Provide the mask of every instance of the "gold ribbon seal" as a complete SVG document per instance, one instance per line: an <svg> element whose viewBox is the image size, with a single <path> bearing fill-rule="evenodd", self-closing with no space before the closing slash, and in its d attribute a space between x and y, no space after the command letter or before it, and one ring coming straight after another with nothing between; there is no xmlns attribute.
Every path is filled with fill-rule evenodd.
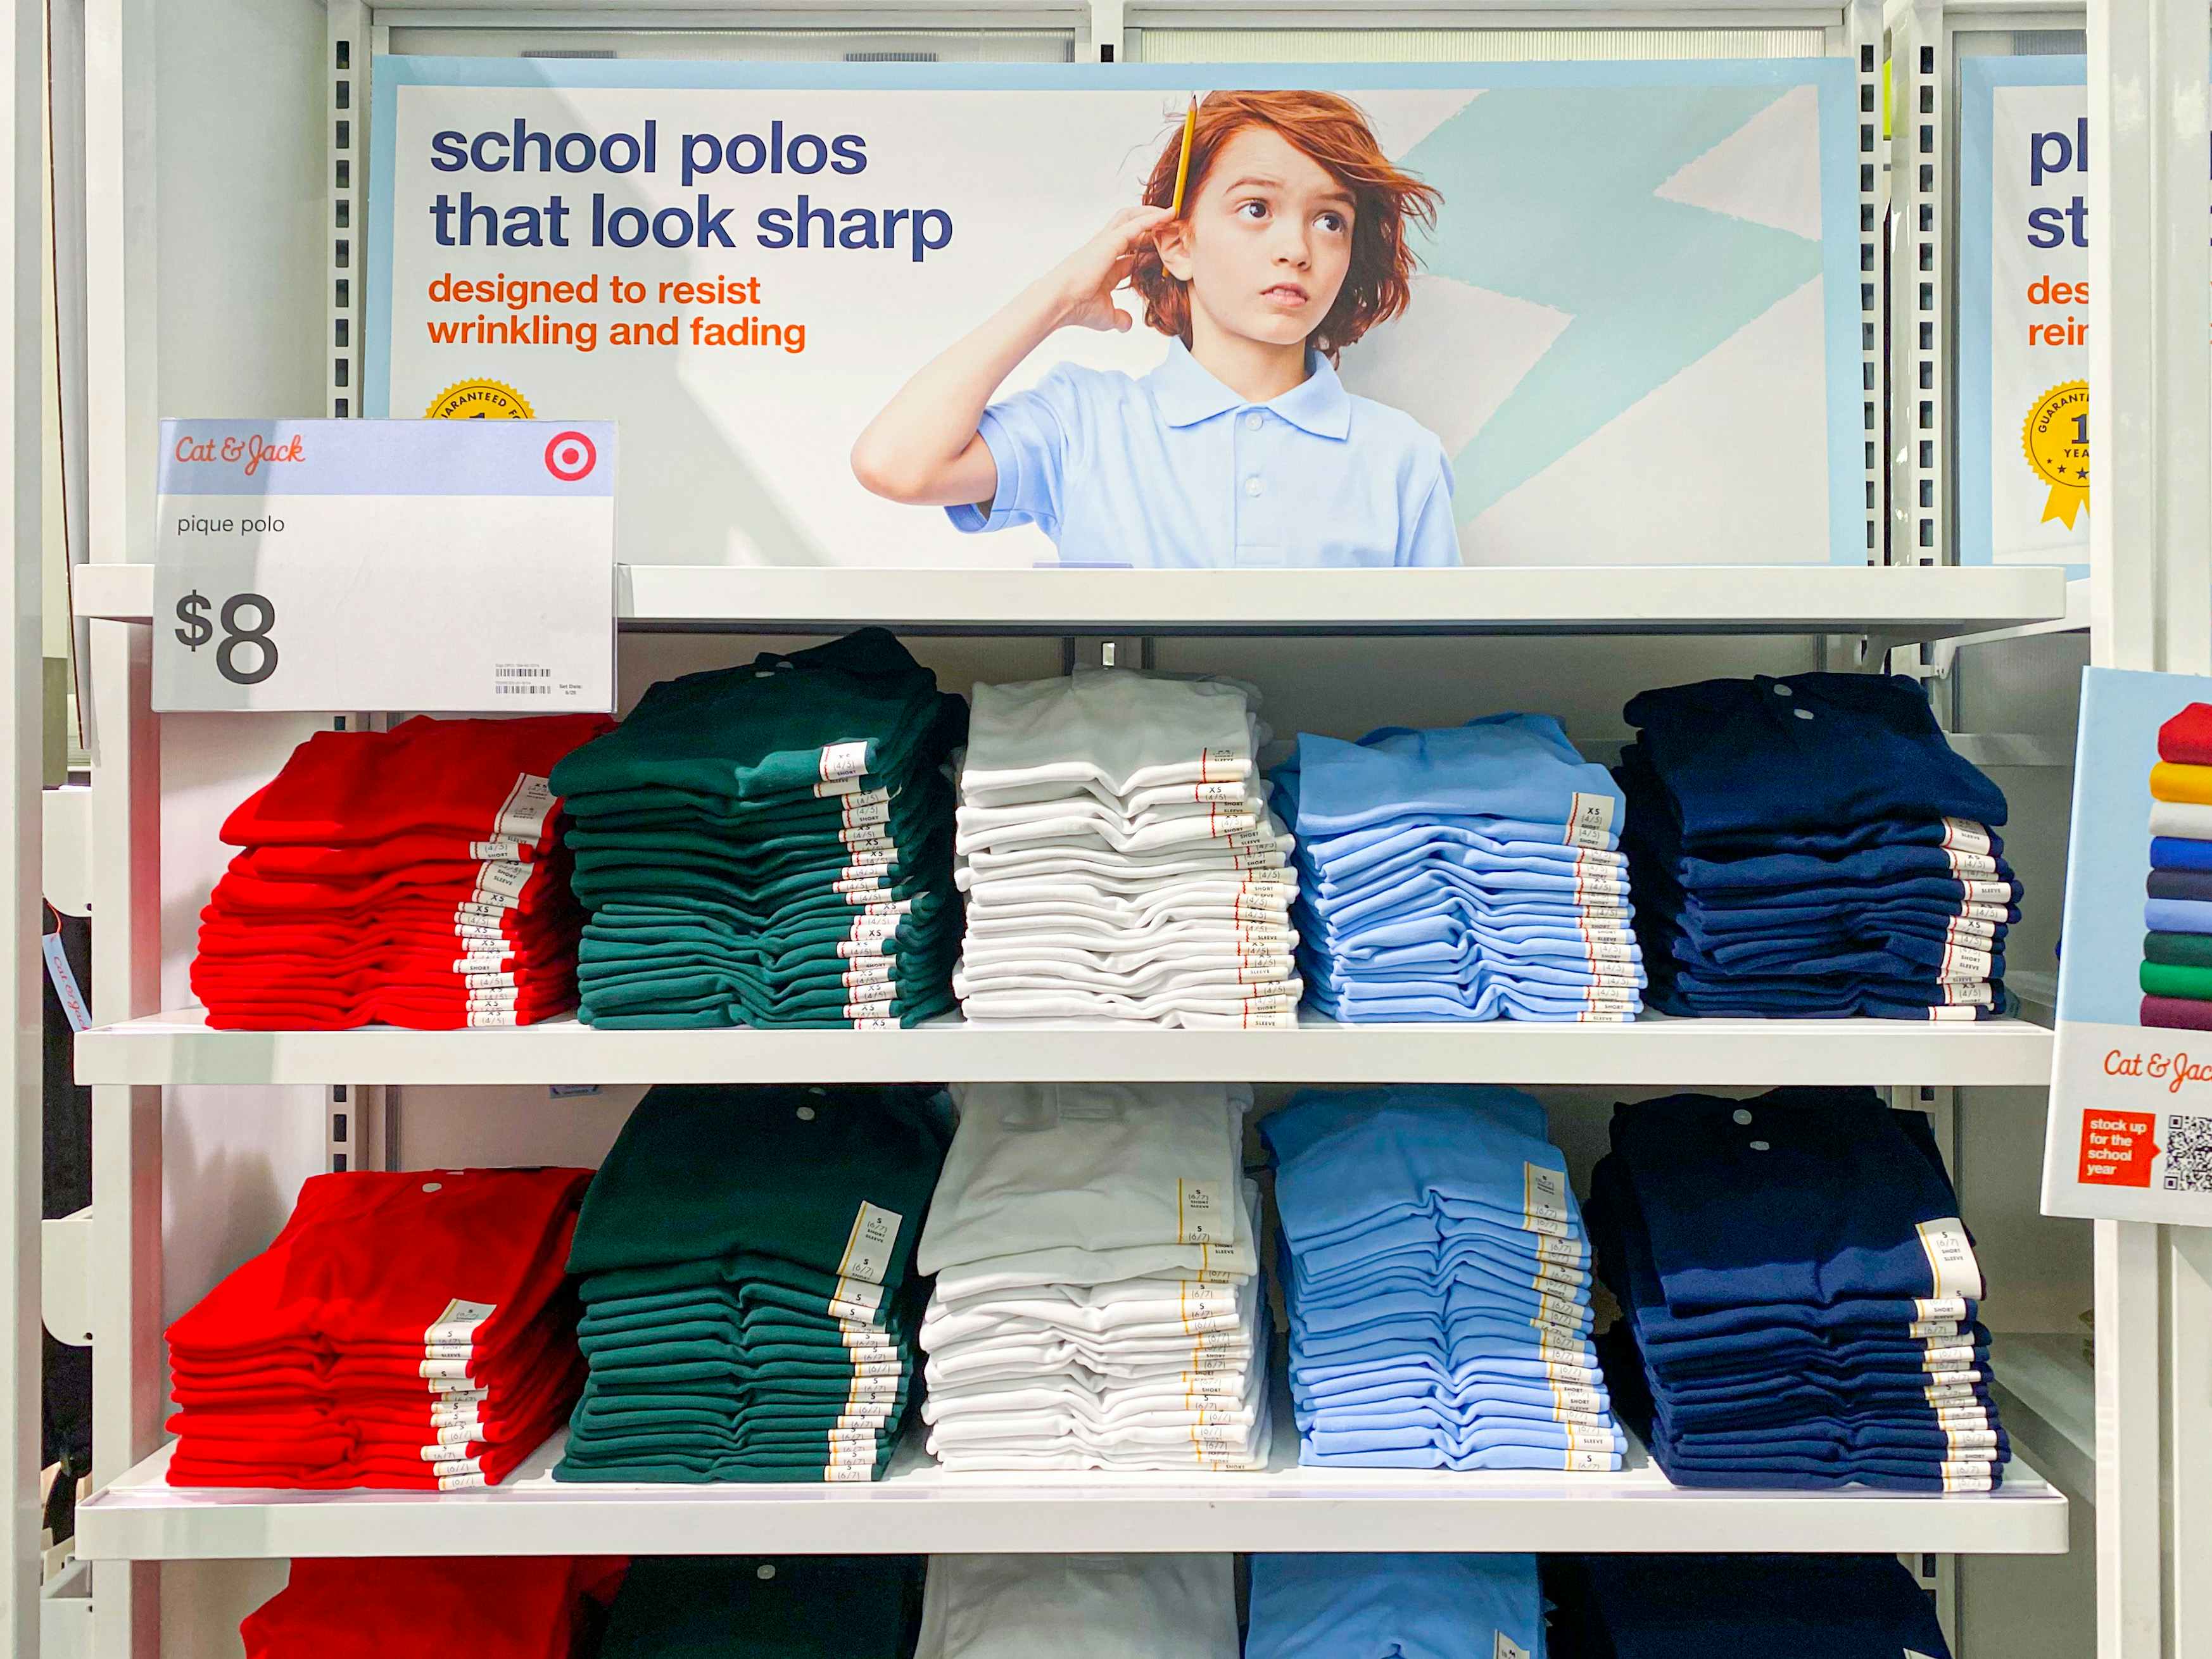
<svg viewBox="0 0 2212 1659"><path fill-rule="evenodd" d="M502 382L487 379L472 379L454 384L439 393L426 410L425 419L534 419L532 407L518 391Z"/></svg>
<svg viewBox="0 0 2212 1659"><path fill-rule="evenodd" d="M2031 470L2051 488L2040 522L2059 520L2071 531L2080 513L2088 507L2090 463L2087 428L2089 392L2086 380L2076 380L2051 387L2031 406L2022 427L2022 451Z"/></svg>

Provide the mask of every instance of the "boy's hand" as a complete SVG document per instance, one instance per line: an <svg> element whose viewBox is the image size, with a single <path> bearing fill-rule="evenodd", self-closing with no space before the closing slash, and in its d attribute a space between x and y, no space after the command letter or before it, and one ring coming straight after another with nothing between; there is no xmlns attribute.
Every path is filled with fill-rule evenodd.
<svg viewBox="0 0 2212 1659"><path fill-rule="evenodd" d="M1060 325L1079 325L1108 331L1127 331L1133 323L1130 315L1114 304L1113 293L1127 278L1139 253L1153 233L1172 217L1166 208L1137 205L1121 210L1097 234L1060 264L1052 275L1060 299Z"/></svg>

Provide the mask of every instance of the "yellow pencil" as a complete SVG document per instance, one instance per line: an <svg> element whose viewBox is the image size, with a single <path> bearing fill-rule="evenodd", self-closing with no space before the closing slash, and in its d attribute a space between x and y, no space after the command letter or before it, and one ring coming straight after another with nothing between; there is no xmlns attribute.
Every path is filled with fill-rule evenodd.
<svg viewBox="0 0 2212 1659"><path fill-rule="evenodd" d="M1174 195L1170 208L1171 217L1179 216L1184 198L1198 108L1198 99L1194 94L1191 99L1186 115Z"/></svg>

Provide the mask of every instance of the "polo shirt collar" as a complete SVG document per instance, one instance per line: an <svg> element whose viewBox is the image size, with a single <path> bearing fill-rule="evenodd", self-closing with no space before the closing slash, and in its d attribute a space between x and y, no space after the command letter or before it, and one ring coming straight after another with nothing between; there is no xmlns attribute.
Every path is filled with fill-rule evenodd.
<svg viewBox="0 0 2212 1659"><path fill-rule="evenodd" d="M1245 400L1198 363L1178 338L1170 342L1168 354L1160 365L1146 376L1158 409L1170 427L1186 428L1245 405ZM1310 356L1311 372L1305 380L1262 405L1291 424L1314 435L1340 440L1349 435L1350 399L1335 372L1324 357Z"/></svg>

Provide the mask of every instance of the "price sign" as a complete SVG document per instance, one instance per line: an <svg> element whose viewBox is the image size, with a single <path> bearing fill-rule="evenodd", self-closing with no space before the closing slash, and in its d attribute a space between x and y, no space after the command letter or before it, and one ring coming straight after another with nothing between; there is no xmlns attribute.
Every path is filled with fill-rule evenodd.
<svg viewBox="0 0 2212 1659"><path fill-rule="evenodd" d="M453 713L610 712L613 707L615 428L611 422L348 421L295 422L164 421L155 598L154 707L162 711L399 709Z"/></svg>

